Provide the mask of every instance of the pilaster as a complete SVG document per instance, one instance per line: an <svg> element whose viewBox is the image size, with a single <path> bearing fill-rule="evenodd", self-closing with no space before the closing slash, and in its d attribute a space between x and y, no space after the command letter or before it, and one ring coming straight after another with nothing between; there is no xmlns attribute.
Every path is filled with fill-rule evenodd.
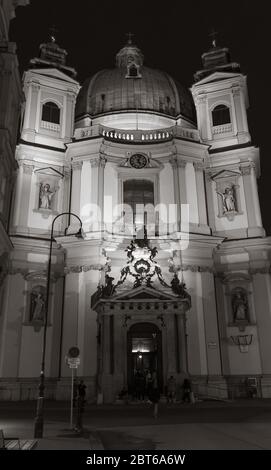
<svg viewBox="0 0 271 470"><path fill-rule="evenodd" d="M243 164L240 166L240 170L243 177L243 181L245 196L247 210L248 226L248 236L251 237L264 236L265 232L262 226L261 214L259 202L259 198L257 188L255 171L253 162L248 164Z"/></svg>

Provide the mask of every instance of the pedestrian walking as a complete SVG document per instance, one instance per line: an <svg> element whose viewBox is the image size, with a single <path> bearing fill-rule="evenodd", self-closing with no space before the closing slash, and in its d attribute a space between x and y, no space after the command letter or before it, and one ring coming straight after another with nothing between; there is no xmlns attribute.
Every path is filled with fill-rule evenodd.
<svg viewBox="0 0 271 470"><path fill-rule="evenodd" d="M77 378L74 379L73 388L73 407L75 408L77 404L78 392L78 384L79 386Z"/></svg>
<svg viewBox="0 0 271 470"><path fill-rule="evenodd" d="M176 393L176 380L173 375L171 375L168 380L167 383L167 403L173 403L175 399Z"/></svg>
<svg viewBox="0 0 271 470"><path fill-rule="evenodd" d="M78 386L77 406L77 422L75 428L76 432L81 432L83 428L83 415L85 403L86 391L86 386L83 380L81 380Z"/></svg>
<svg viewBox="0 0 271 470"><path fill-rule="evenodd" d="M189 403L191 402L190 395L192 391L191 388L191 384L189 380L188 379L184 379L183 386L183 402L187 402Z"/></svg>

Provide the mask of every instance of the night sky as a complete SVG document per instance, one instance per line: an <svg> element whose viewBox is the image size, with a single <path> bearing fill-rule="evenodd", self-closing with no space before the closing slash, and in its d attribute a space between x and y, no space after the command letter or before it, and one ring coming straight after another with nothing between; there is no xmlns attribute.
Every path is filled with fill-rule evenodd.
<svg viewBox="0 0 271 470"><path fill-rule="evenodd" d="M268 234L271 234L271 210L269 210L271 191L271 156L268 150L270 129L270 71L270 16L267 1L228 0L224 2L220 1L195 1L169 0L163 3L151 0L140 1L52 0L30 0L30 6L17 8L16 18L11 22L10 39L17 43L21 73L27 68L29 60L38 55L39 44L48 39L50 27L54 24L58 31L56 35L57 43L68 51L68 64L76 68L80 82L100 69L114 67L115 55L127 40L126 33L130 31L135 34L134 40L144 53L146 65L166 71L184 85L190 87L193 81L193 73L201 68L201 54L210 48L211 40L209 33L213 30L218 31L218 45L229 47L232 60L241 64L241 71L247 75L250 105L249 116L250 130L254 144L260 147L262 176L259 180L259 190L264 226Z"/></svg>

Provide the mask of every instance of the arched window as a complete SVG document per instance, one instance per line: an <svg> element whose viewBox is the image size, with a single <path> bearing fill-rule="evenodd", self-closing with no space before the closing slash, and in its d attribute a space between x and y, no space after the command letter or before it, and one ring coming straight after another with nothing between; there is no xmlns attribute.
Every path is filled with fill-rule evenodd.
<svg viewBox="0 0 271 470"><path fill-rule="evenodd" d="M129 76L133 77L137 77L138 75L138 70L137 68L134 64L130 66L128 70Z"/></svg>
<svg viewBox="0 0 271 470"><path fill-rule="evenodd" d="M55 124L59 124L60 122L60 108L53 102L47 102L43 105L42 110L42 121L50 122Z"/></svg>
<svg viewBox="0 0 271 470"><path fill-rule="evenodd" d="M133 218L132 223L140 225L145 223L146 215L146 205L147 209L154 205L154 185L152 181L147 180L133 179L129 179L124 182L123 193L124 193L123 202L131 207L131 210Z"/></svg>
<svg viewBox="0 0 271 470"><path fill-rule="evenodd" d="M231 122L230 113L230 111L228 107L224 105L219 105L215 107L212 112L212 116L213 126L217 126L229 123Z"/></svg>
<svg viewBox="0 0 271 470"><path fill-rule="evenodd" d="M131 63L127 65L127 73L125 77L126 78L141 78L141 75L139 71L139 66L134 63Z"/></svg>

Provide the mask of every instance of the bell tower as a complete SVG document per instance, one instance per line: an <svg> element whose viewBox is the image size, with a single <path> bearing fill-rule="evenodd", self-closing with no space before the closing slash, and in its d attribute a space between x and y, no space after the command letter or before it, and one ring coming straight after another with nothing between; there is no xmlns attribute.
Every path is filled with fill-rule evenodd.
<svg viewBox="0 0 271 470"><path fill-rule="evenodd" d="M212 43L212 47L206 52L202 54L202 62L203 68L194 75L195 82L191 89L194 99L197 113L197 117L201 138L204 143L210 144L212 148L220 148L232 145L240 145L249 143L251 139L249 132L247 120L247 109L249 105L246 80L246 76L241 73L239 64L230 60L229 48L217 46L215 38Z"/></svg>
<svg viewBox="0 0 271 470"><path fill-rule="evenodd" d="M79 85L75 78L77 73L73 68L66 65L66 58L67 54L66 50L57 45L55 37L51 36L51 40L40 45L40 50L39 57L35 58L30 61L30 69L24 73L23 84L26 101L23 117L21 140L37 144L64 149L65 143L71 139L73 132L74 112L76 97L79 91Z"/></svg>
<svg viewBox="0 0 271 470"><path fill-rule="evenodd" d="M229 48L217 46L216 39L213 39L211 48L201 56L203 68L194 75L195 82L191 88L196 108L198 126L201 142L210 146L205 164L205 170L208 216L211 229L213 234L229 238L240 239L265 236L262 224L257 185L257 179L260 174L259 149L252 145L247 120L248 96L246 78L240 71L240 65L230 59Z"/></svg>
<svg viewBox="0 0 271 470"><path fill-rule="evenodd" d="M49 41L40 45L39 56L30 61L30 69L25 72L23 79L23 87L25 95L25 105L22 116L21 136L17 147L16 156L19 167L16 187L13 216L12 233L38 234L48 232L51 226L52 219L56 214L67 210L69 202L70 169L65 160L66 143L71 141L74 130L74 113L76 98L80 88L79 83L75 80L76 70L66 64L67 51L57 44L53 34Z"/></svg>

